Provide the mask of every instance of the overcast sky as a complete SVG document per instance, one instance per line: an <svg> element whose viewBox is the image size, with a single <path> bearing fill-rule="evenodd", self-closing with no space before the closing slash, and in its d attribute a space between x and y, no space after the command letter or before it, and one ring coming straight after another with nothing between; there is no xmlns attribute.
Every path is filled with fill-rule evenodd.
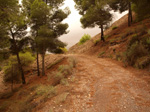
<svg viewBox="0 0 150 112"><path fill-rule="evenodd" d="M73 0L65 0L64 4L65 5L60 8L64 9L65 7L69 7L69 8L71 12L72 13L68 16L69 17L62 22L67 23L69 24L69 28L68 29L69 33L61 36L59 39L68 44L67 48L69 48L78 42L79 42L80 38L85 34L90 34L92 37L98 34L99 32L100 34L100 29L98 27L92 28L83 29L81 26L82 26L80 22L81 14L80 16L77 10L76 10L74 6L75 6L75 4ZM113 14L114 16L113 21L114 21L118 20L121 16L125 15L127 12L122 13L124 14L114 13ZM21 0L18 1L21 2ZM29 28L28 30L30 30Z"/></svg>
<svg viewBox="0 0 150 112"><path fill-rule="evenodd" d="M61 40L67 43L68 43L67 49L68 48L69 48L78 42L79 42L80 38L85 34L90 34L92 37L98 34L99 32L100 34L100 29L98 27L92 28L83 29L81 26L82 26L80 22L81 15L79 15L77 10L74 7L75 4L73 0L65 0L64 5L62 8L69 7L69 8L71 12L71 13L68 18L64 20L64 22L69 24L69 29L68 27L69 33L61 36L60 39ZM119 20L118 19L122 16L124 15L128 12L126 12L122 14L116 13L112 13L114 14L114 18L113 21Z"/></svg>

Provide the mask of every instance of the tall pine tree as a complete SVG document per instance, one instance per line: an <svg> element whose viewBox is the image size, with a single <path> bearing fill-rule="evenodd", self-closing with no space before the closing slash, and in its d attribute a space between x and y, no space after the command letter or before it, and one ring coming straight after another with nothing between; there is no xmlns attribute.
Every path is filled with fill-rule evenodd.
<svg viewBox="0 0 150 112"><path fill-rule="evenodd" d="M30 1L25 1L23 2L27 8L24 10L29 13L28 18L30 19L30 23L32 35L34 38L36 46L37 58L37 64L38 76L40 75L39 66L38 56L39 52L42 56L43 61L44 59L45 53L46 51L50 46L53 47L53 45L57 45L56 46L58 45L53 43L57 42L56 41L58 37L66 33L67 33L68 24L62 22L70 13L71 12L67 9L63 10L59 9L59 5L60 7L63 3L63 0L54 0L48 1L50 0L45 1L41 0L33 0L35 1L29 0ZM43 76L46 73L42 72ZM45 29L45 33L44 31L43 29ZM41 70L43 71L45 69ZM52 42L49 42L50 41ZM44 64L44 61L43 62Z"/></svg>
<svg viewBox="0 0 150 112"><path fill-rule="evenodd" d="M104 37L104 33L103 33L105 25L106 27L112 19L112 15L109 12L109 8L105 7L102 4L101 6L97 0L74 0L76 4L75 8L76 6L76 8L82 16L82 18L80 20L82 24L83 28L92 27L99 26L97 27L101 28L101 40L105 41Z"/></svg>
<svg viewBox="0 0 150 112"><path fill-rule="evenodd" d="M23 11L20 8L19 4L17 0L0 0L0 26L3 26L3 30L6 30L3 32L8 32L6 33L5 34L5 36L8 37L10 41L10 49L12 53L16 55L18 63L19 71L20 69L22 79L22 83L24 84L26 83L23 70L21 62L19 55L19 53L22 49L24 44L27 39L25 38L27 33L26 30L27 28L26 23L27 25L26 20L26 18ZM6 35L7 34L7 36Z"/></svg>

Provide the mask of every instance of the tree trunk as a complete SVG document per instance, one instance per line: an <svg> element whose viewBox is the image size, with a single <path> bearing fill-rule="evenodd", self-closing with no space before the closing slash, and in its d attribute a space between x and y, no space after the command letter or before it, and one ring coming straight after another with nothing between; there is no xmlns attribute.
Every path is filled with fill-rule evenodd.
<svg viewBox="0 0 150 112"><path fill-rule="evenodd" d="M129 7L128 20L128 26L131 26L131 24L133 20L131 7L131 2L129 2Z"/></svg>
<svg viewBox="0 0 150 112"><path fill-rule="evenodd" d="M132 9L130 13L131 15L130 14L131 17L131 24L133 21Z"/></svg>
<svg viewBox="0 0 150 112"><path fill-rule="evenodd" d="M21 74L22 82L22 84L26 84L25 77L24 78L24 73L20 59L19 54L20 53L16 53L18 64Z"/></svg>
<svg viewBox="0 0 150 112"><path fill-rule="evenodd" d="M17 50L15 53L17 57L18 64L20 72L21 72L22 84L26 84L25 77L24 78L24 73L20 59L19 54L19 53L16 43L14 34L11 28L10 29L11 35L13 40L13 44L15 48L15 50Z"/></svg>
<svg viewBox="0 0 150 112"><path fill-rule="evenodd" d="M45 54L43 52L42 57L42 74L44 77L45 73Z"/></svg>
<svg viewBox="0 0 150 112"><path fill-rule="evenodd" d="M101 39L104 43L105 41L104 36L103 25L101 25Z"/></svg>
<svg viewBox="0 0 150 112"><path fill-rule="evenodd" d="M37 75L40 76L39 63L39 54L37 50Z"/></svg>

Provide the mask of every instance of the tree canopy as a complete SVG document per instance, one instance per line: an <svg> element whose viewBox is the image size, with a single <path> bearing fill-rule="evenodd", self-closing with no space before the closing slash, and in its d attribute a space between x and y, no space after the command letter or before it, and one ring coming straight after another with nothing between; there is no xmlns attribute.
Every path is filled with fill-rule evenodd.
<svg viewBox="0 0 150 112"><path fill-rule="evenodd" d="M1 18L0 22L0 26L3 27L2 33L1 34L3 39L6 38L5 42L9 37L10 49L11 53L16 55L18 63L19 71L20 69L22 79L22 83L24 84L26 83L23 70L20 59L19 54L20 50L21 51L25 44L27 40L26 37L27 32L26 31L27 27L26 15L25 17L24 13L20 8L19 4L17 0L8 0L6 1L0 0L0 18Z"/></svg>
<svg viewBox="0 0 150 112"><path fill-rule="evenodd" d="M101 40L105 41L104 39L103 30L105 26L107 26L112 19L112 16L109 11L110 11L108 7L107 9L107 6L100 5L99 2L100 1L94 0L74 0L76 4L75 8L76 6L76 8L82 16L82 18L80 20L82 24L83 28L92 27L99 26L97 27L101 28Z"/></svg>
<svg viewBox="0 0 150 112"><path fill-rule="evenodd" d="M19 69L20 73L21 71L22 83L26 84L23 70L22 65L19 54L25 47L29 47L28 41L31 40L35 48L37 55L37 70L39 71L38 59L38 55L41 54L43 60L42 64L43 70L42 74L44 75L44 58L46 51L53 52L58 52L60 49L60 47L65 47L66 44L62 42L57 38L62 35L68 33L67 29L69 24L63 22L64 19L67 18L70 13L69 9L67 8L63 10L59 8L63 5L64 0L22 0L22 5L19 4L18 0L0 0L0 40L1 38L0 45L0 49L8 48L12 55L16 55ZM82 16L80 20L83 28L91 28L97 26L101 29L101 40L105 41L103 31L105 27L109 24L112 19L112 15L110 12L111 10L123 12L129 9L129 16L128 18L130 27L132 20L132 11L135 11L139 20L141 20L147 17L150 17L150 1L146 0L140 1L142 0L74 0L76 4L75 6L76 8ZM31 36L27 36L27 31L26 31L29 26L31 28L30 32Z"/></svg>
<svg viewBox="0 0 150 112"><path fill-rule="evenodd" d="M136 12L137 16L138 19L141 20L147 17L150 17L150 1L148 0L131 0L133 4L133 10Z"/></svg>
<svg viewBox="0 0 150 112"><path fill-rule="evenodd" d="M22 0L22 5L19 4L18 0L0 0L0 29L1 27L0 34L0 38L1 40L0 45L1 49L6 48L4 47L10 48L11 53L17 57L18 65L20 72L21 72L22 82L24 84L26 83L22 66L21 60L19 54L25 47L29 47L28 41L32 39L32 43L34 43L36 48L37 54L39 53L43 56L44 56L47 50L53 52L60 47L63 47L67 44L65 44L59 40L58 41L58 37L66 33L67 33L68 24L62 22L70 13L69 9L67 8L64 10L59 9L62 4L63 6L63 0ZM30 39L27 35L27 26L31 27L31 33L33 38Z"/></svg>
<svg viewBox="0 0 150 112"><path fill-rule="evenodd" d="M60 47L56 42L60 43L60 40L59 42L58 37L66 33L67 33L68 24L61 22L66 18L67 18L70 13L69 9L67 8L64 10L60 9L59 6L61 6L63 1L64 0L54 0L50 1L48 0L42 1L44 0L39 0L31 1L33 0L28 0L28 3L27 1L23 2L25 4L23 5L29 8L24 9L29 13L28 17L30 21L31 31L33 38L34 36L36 46L37 56L37 66L39 66L38 63L38 54L39 52L42 56L43 60L44 60L44 56L47 50L48 50L51 52L56 50L56 49ZM44 75L45 73L43 72L42 74ZM62 45L64 45L63 47L66 45L64 44ZM44 63L44 61L42 62ZM39 73L38 74L39 76Z"/></svg>

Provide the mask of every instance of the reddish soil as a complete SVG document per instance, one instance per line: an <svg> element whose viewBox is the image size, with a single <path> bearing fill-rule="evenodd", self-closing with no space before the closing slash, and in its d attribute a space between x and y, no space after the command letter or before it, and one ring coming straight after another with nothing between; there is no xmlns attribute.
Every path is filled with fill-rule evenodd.
<svg viewBox="0 0 150 112"><path fill-rule="evenodd" d="M118 44L110 46L110 40L118 38L120 34L128 30L127 25L127 15L112 25L112 27L105 31L105 35L111 35L106 42L100 42L95 47L93 41L99 39L100 33L93 38L81 46L77 45L73 46L69 51L70 54L64 55L66 57L64 60L50 69L48 69L48 66L58 59L62 58L62 55L51 55L46 57L46 72L47 76L42 77L38 77L35 75L36 63L31 67L34 73L30 72L27 76L27 85L21 87L26 88L38 84L42 84L49 85L52 79L48 82L48 76L50 76L52 72L56 70L60 64L67 64L66 58L73 57L77 60L77 66L74 70L72 75L68 77L68 85L60 85L62 84L57 85L57 95L54 97L36 107L32 112L150 112L150 72L149 68L146 70L138 70L131 67L124 68L122 63L106 58L97 58L97 55L103 51L107 51L109 54L113 54L114 47L119 52L123 52L126 48L127 44L127 40ZM5 90L5 86L2 81L2 78L0 78L0 92ZM150 27L149 18L143 22L147 24L147 27ZM129 28L133 29L137 27L135 26L142 23L135 23ZM118 26L119 28L113 31L110 29L114 26ZM59 100L60 96L62 98L60 102ZM106 53L107 57L109 55Z"/></svg>
<svg viewBox="0 0 150 112"><path fill-rule="evenodd" d="M0 94L3 90L7 89L6 88L3 82L3 74L2 76L3 72L1 70L0 75Z"/></svg>
<svg viewBox="0 0 150 112"><path fill-rule="evenodd" d="M150 84L148 83L150 79L145 80L141 78L137 77L140 75L145 76L149 76L150 72L143 72L135 69L125 68L121 66L119 64L109 60L105 59L94 58L89 56L83 55L68 55L69 57L71 56L75 57L78 63L77 62L77 67L74 73L71 77L73 76L74 78L74 82L70 82L68 86L66 87L67 89L68 95L64 102L59 104L55 102L57 102L57 96L43 104L42 103L42 107L37 109L36 111L39 112L48 112L53 110L55 112L149 112L150 108ZM65 86L60 86L61 89L62 87L65 91ZM63 92L62 90L60 94L64 93ZM72 78L68 78L68 80L70 79Z"/></svg>

